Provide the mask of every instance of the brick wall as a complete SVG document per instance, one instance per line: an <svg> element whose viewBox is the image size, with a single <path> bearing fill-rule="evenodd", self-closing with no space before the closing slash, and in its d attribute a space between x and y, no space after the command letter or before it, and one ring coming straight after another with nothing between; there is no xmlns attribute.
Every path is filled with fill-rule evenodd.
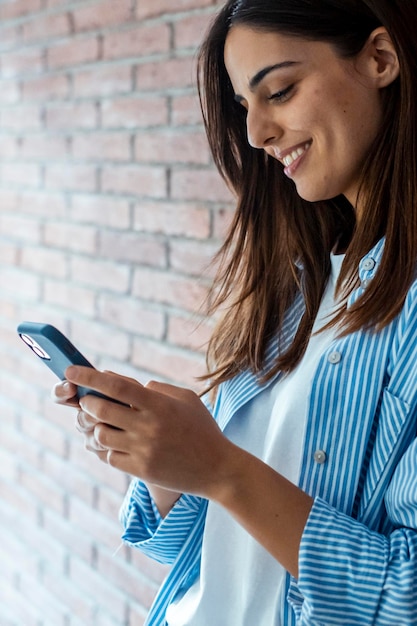
<svg viewBox="0 0 417 626"><path fill-rule="evenodd" d="M48 397L54 376L30 354L17 337L15 327L23 319L51 322L64 330L95 364L136 377L143 382L152 378L196 387L194 377L204 371L204 345L211 331L204 304L211 273L199 276L218 246L231 212L230 195L212 166L201 124L194 82L195 49L219 1L209 0L0 0L0 540L0 626L140 626L165 569L124 546L114 554L121 541L117 513L129 479L87 453L74 427L74 411L55 406Z"/></svg>

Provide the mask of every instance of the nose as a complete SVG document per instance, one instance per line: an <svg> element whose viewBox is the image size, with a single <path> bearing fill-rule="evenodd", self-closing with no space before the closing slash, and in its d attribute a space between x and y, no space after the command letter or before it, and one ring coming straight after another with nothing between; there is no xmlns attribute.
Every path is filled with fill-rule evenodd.
<svg viewBox="0 0 417 626"><path fill-rule="evenodd" d="M266 111L260 108L255 108L251 109L248 109L246 121L248 142L253 148L264 149L266 148L278 140L278 138L282 136L282 129L275 119L272 118L270 111Z"/></svg>

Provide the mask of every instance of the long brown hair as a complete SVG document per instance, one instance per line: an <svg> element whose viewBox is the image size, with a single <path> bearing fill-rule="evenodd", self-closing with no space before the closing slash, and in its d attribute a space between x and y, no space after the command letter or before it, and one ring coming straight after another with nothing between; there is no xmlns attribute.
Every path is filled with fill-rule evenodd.
<svg viewBox="0 0 417 626"><path fill-rule="evenodd" d="M291 371L303 357L329 274L329 254L337 238L343 238L348 246L338 285L343 303L358 284L357 268L361 259L381 237L385 236L384 254L376 276L355 304L348 309L343 305L333 322L343 335L365 328L379 330L391 322L400 311L414 275L417 256L417 62L417 2L399 0L229 0L215 19L200 50L198 67L199 93L209 143L217 169L238 198L233 223L218 256L220 267L213 288L213 311L226 306L226 311L214 332L208 350L210 380L213 387L247 368L258 374L262 372L267 345L274 336L279 337L285 315L298 292L302 292L306 308L292 344L279 358L265 378L270 378L278 371ZM309 203L299 197L293 183L285 177L281 163L249 145L246 134L246 112L234 99L232 86L224 64L224 45L230 27L243 24L261 31L282 33L331 43L341 56L354 57L363 47L371 32L378 26L385 26L397 50L402 75L384 91L384 120L363 168L361 194L364 204L360 228L355 228L354 210L342 196L329 201Z"/></svg>

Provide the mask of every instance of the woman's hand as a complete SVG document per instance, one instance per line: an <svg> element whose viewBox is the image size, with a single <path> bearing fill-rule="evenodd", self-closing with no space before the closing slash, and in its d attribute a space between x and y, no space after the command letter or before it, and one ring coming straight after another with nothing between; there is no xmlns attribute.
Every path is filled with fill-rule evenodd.
<svg viewBox="0 0 417 626"><path fill-rule="evenodd" d="M103 462L107 462L107 449L104 449L96 440L94 436L94 429L98 421L82 411L80 407L77 395L77 386L67 381L61 381L54 386L52 393L52 398L56 403L78 409L76 419L76 428L80 433L84 435L85 441L85 446L87 450L96 454Z"/></svg>
<svg viewBox="0 0 417 626"><path fill-rule="evenodd" d="M162 515L168 511L182 492L191 493L213 500L222 506L294 576L298 576L298 553L301 536L313 502L312 498L287 480L262 461L227 440L202 402L193 392L170 385L153 382L144 387L135 380L109 373L72 365L65 374L71 384L88 387L124 404L120 404L91 395L83 397L80 401L81 412L78 417L78 426L87 438L87 445L101 458L120 470L138 477L146 482ZM66 391L60 388L57 395L67 403L74 388L69 386Z"/></svg>
<svg viewBox="0 0 417 626"><path fill-rule="evenodd" d="M151 382L145 387L135 380L107 372L102 372L89 368L71 366L66 372L67 380L75 385L86 386L129 406L125 406L91 395L80 398L81 412L78 417L79 427L87 438L87 446L102 458L106 457L107 462L120 470L138 477L146 482L178 493L185 492L210 497L212 491L223 479L222 473L228 462L228 456L233 445L223 435L211 415L194 392L162 383Z"/></svg>
<svg viewBox="0 0 417 626"><path fill-rule="evenodd" d="M103 462L107 463L109 451L98 442L95 436L95 428L98 424L98 421L80 408L79 401L77 395L77 385L73 384L68 381L61 381L54 386L52 393L52 398L56 403L78 409L76 419L76 428L80 433L84 435L86 449L94 454ZM181 495L182 494L173 491L164 489L148 483L147 487L162 517L165 517Z"/></svg>

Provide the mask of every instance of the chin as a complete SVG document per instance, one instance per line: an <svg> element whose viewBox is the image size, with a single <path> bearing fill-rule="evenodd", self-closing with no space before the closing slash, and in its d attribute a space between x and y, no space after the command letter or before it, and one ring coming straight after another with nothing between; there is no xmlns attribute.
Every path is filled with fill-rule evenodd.
<svg viewBox="0 0 417 626"><path fill-rule="evenodd" d="M339 194L336 192L332 192L328 190L326 192L322 190L307 188L297 187L296 185L296 190L299 196L304 200L308 202L319 202L333 199Z"/></svg>

